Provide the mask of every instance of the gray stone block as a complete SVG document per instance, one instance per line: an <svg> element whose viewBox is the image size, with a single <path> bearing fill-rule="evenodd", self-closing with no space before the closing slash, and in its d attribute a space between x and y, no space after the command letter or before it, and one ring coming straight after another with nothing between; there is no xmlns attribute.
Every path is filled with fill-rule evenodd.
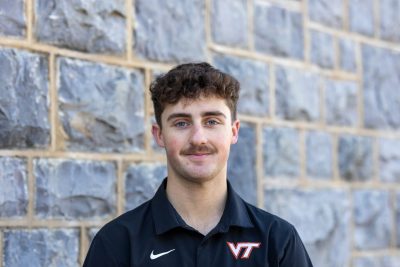
<svg viewBox="0 0 400 267"><path fill-rule="evenodd" d="M143 74L139 71L119 68L102 64L91 63L83 61L60 58L59 63L60 74L59 81L59 113L64 130L68 137L65 143L70 150L86 150L106 152L128 152L137 151L143 148L144 138L144 82Z"/></svg>
<svg viewBox="0 0 400 267"><path fill-rule="evenodd" d="M313 178L320 179L332 179L332 140L331 136L327 133L323 132L312 131L307 133L306 138L306 152L307 175Z"/></svg>
<svg viewBox="0 0 400 267"><path fill-rule="evenodd" d="M22 229L16 230L4 230L4 266L24 266L37 267L46 266L69 267L76 267L80 266L79 261L79 231L74 229L36 229L32 230Z"/></svg>
<svg viewBox="0 0 400 267"><path fill-rule="evenodd" d="M364 114L364 125L369 128L380 129L400 129L400 95L398 91L398 87L400 83L400 53L396 53L386 49L378 48L372 46L364 45L362 48L363 68Z"/></svg>
<svg viewBox="0 0 400 267"><path fill-rule="evenodd" d="M381 265L379 263L379 258L370 256L366 256L362 257L358 257L353 259L352 262L352 267L381 267Z"/></svg>
<svg viewBox="0 0 400 267"><path fill-rule="evenodd" d="M383 39L394 42L400 42L400 30L399 32L400 24L400 4L398 0L382 0L378 3L380 3L380 35Z"/></svg>
<svg viewBox="0 0 400 267"><path fill-rule="evenodd" d="M27 213L28 199L27 162L23 159L7 157L0 157L0 217L18 217L25 216Z"/></svg>
<svg viewBox="0 0 400 267"><path fill-rule="evenodd" d="M341 29L343 24L343 7L344 5L343 0L334 0L336 1L328 0L308 0L308 12L311 20L325 25L331 27Z"/></svg>
<svg viewBox="0 0 400 267"><path fill-rule="evenodd" d="M294 12L278 7L270 5L262 1L258 1L255 5L254 10L254 42L256 51L276 56L287 57L298 59L304 59L304 42L302 18L301 13Z"/></svg>
<svg viewBox="0 0 400 267"><path fill-rule="evenodd" d="M381 265L379 266L386 267L398 267L400 262L400 256L396 255L391 255L393 256L384 256L381 261Z"/></svg>
<svg viewBox="0 0 400 267"><path fill-rule="evenodd" d="M338 158L340 177L348 181L362 181L371 180L373 173L372 146L372 139L368 137L355 136L346 135L339 138L338 151Z"/></svg>
<svg viewBox="0 0 400 267"><path fill-rule="evenodd" d="M161 184L163 180L167 175L167 169L165 165L157 164L146 163L142 163L129 166L124 175L125 179L125 211L130 210L135 208L142 204L146 201L152 198Z"/></svg>
<svg viewBox="0 0 400 267"><path fill-rule="evenodd" d="M256 134L253 126L246 124L242 124L239 133L239 138L237 143L231 146L230 154L228 162L228 178L235 191L245 200L253 205L257 205L257 184L256 161Z"/></svg>
<svg viewBox="0 0 400 267"><path fill-rule="evenodd" d="M376 257L370 256L366 256L362 257L358 257L354 259L353 260L353 267L398 267L400 262L400 257L398 256L380 256L382 257L374 256Z"/></svg>
<svg viewBox="0 0 400 267"><path fill-rule="evenodd" d="M400 140L380 139L379 145L380 149L379 154L379 163L380 179L385 182L395 182L400 183Z"/></svg>
<svg viewBox="0 0 400 267"><path fill-rule="evenodd" d="M357 190L353 192L353 202L354 232L354 245L356 249L361 250L386 249L390 247L393 225L393 221L389 195L387 191L369 190L363 189L365 190Z"/></svg>
<svg viewBox="0 0 400 267"><path fill-rule="evenodd" d="M370 36L374 36L374 0L349 0L349 25L351 31ZM381 14L384 16L386 14Z"/></svg>
<svg viewBox="0 0 400 267"><path fill-rule="evenodd" d="M356 63L355 48L356 44L352 40L342 38L344 39L339 39L339 49L340 53L339 60L339 67L343 70L349 72L356 72L356 67L357 69Z"/></svg>
<svg viewBox="0 0 400 267"><path fill-rule="evenodd" d="M215 55L213 60L215 67L233 76L239 81L241 86L240 95L240 99L238 103L238 112L244 114L263 116L267 116L269 113L269 68L267 64L259 61L224 55Z"/></svg>
<svg viewBox="0 0 400 267"><path fill-rule="evenodd" d="M397 248L400 247L400 213L400 193L399 190L396 194L396 201L395 210L396 226L396 233L397 231L396 240L396 244Z"/></svg>
<svg viewBox="0 0 400 267"><path fill-rule="evenodd" d="M101 162L77 160L51 159L34 159L34 175L36 178L36 198L35 209L37 217L44 218L79 219L96 217L101 218L114 215L116 208L116 168L115 164L108 162Z"/></svg>
<svg viewBox="0 0 400 267"><path fill-rule="evenodd" d="M334 46L334 40L332 36L326 33L321 32L313 30L311 32L311 50L310 52L311 62L323 68L328 68L332 69L334 66L335 51Z"/></svg>
<svg viewBox="0 0 400 267"><path fill-rule="evenodd" d="M211 18L211 28L213 40L217 43L237 47L248 47L248 27L247 4L247 0L239 0L235 1L227 0L220 0L218 1L212 1Z"/></svg>
<svg viewBox="0 0 400 267"><path fill-rule="evenodd" d="M90 1L78 0L74 1L62 0L37 0L35 8L36 10L36 20L35 31L38 41L47 43L76 50L94 53L121 54L125 51L125 34L126 30L125 23L126 18L125 9L125 0L105 1L106 0L97 1Z"/></svg>
<svg viewBox="0 0 400 267"><path fill-rule="evenodd" d="M2 0L0 3L0 35L7 36L17 36L19 37L25 35L26 30L24 8L24 0L16 0L10 1Z"/></svg>
<svg viewBox="0 0 400 267"><path fill-rule="evenodd" d="M358 84L352 81L328 80L326 82L325 98L326 118L326 122L331 125L348 126L356 126L358 121L357 104L357 100Z"/></svg>
<svg viewBox="0 0 400 267"><path fill-rule="evenodd" d="M263 130L263 151L264 171L264 175L269 176L282 176L296 178L300 173L299 135L295 129L287 128L277 128L265 127Z"/></svg>
<svg viewBox="0 0 400 267"><path fill-rule="evenodd" d="M320 118L320 80L318 76L312 73L290 68L276 67L276 87L275 91L276 97L276 113L278 117L288 120L305 121L318 121Z"/></svg>
<svg viewBox="0 0 400 267"><path fill-rule="evenodd" d="M139 57L157 61L170 62L181 62L205 60L206 43L205 32L205 3L201 0L184 0L179 2L171 1L145 0L135 0L136 19L135 36L135 43L134 45L136 53Z"/></svg>
<svg viewBox="0 0 400 267"><path fill-rule="evenodd" d="M47 58L42 55L36 54L14 49L0 48L0 144L0 148L44 148L49 144L50 128L49 124L48 67L48 63Z"/></svg>
<svg viewBox="0 0 400 267"><path fill-rule="evenodd" d="M298 231L307 249L314 266L335 267L340 267L347 266L347 262L350 256L351 249L350 226L350 207L349 198L347 192L340 190L330 190L326 189L322 190L270 189L266 189L264 201L266 210L283 218L293 224Z"/></svg>

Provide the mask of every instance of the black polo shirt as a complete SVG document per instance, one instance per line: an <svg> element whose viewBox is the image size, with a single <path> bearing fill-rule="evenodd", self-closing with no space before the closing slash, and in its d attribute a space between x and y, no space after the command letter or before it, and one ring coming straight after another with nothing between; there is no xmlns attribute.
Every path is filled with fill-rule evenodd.
<svg viewBox="0 0 400 267"><path fill-rule="evenodd" d="M120 266L150 266L187 267L229 266L300 267L311 267L312 263L298 234L292 225L278 217L255 207L242 200L234 191L228 181L228 197L221 220L214 229L205 236L193 228L186 224L168 200L165 191L167 180L166 178L153 198L153 199L109 222L96 235L91 245L84 263L84 267Z"/></svg>

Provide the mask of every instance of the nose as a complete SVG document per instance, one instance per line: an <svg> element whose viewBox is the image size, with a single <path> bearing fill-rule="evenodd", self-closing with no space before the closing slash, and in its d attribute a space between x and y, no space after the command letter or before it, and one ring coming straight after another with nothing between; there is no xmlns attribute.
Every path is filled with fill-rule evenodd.
<svg viewBox="0 0 400 267"><path fill-rule="evenodd" d="M192 131L190 141L191 144L196 146L205 144L207 143L207 139L206 134L202 126L198 125L192 128Z"/></svg>

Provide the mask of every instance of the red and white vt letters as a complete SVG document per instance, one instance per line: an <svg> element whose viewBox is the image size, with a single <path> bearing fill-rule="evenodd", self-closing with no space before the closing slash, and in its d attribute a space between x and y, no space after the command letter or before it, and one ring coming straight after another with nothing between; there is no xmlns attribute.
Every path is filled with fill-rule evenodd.
<svg viewBox="0 0 400 267"><path fill-rule="evenodd" d="M227 244L230 250L235 258L238 259L241 252L242 251L244 250L243 255L242 253L241 259L247 259L249 258L251 253L254 248L259 248L261 244L262 243L248 242L238 242L235 246L235 244L231 242L227 242Z"/></svg>

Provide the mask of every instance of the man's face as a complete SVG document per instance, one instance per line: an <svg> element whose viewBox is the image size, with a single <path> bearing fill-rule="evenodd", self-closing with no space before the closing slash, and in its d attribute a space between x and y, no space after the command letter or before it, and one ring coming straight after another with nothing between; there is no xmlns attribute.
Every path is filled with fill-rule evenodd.
<svg viewBox="0 0 400 267"><path fill-rule="evenodd" d="M219 177L226 177L227 163L230 149L230 145L236 143L238 138L239 124L238 120L232 123L231 113L224 99L213 97L202 97L195 100L182 99L176 104L166 106L161 116L162 126L162 131L157 124L154 124L152 130L154 138L159 145L165 148L167 157L169 176L174 176L177 178L201 183Z"/></svg>

